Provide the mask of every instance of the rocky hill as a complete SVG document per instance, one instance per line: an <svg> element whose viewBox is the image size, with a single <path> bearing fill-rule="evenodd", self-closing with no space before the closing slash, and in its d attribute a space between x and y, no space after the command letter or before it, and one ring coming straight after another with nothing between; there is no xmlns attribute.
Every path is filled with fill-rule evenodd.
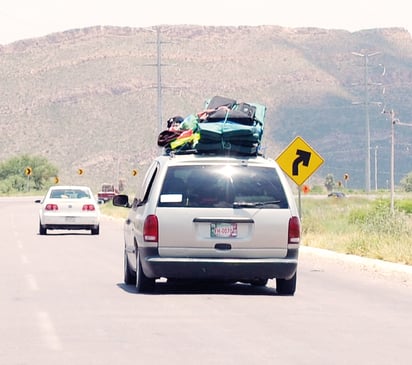
<svg viewBox="0 0 412 365"><path fill-rule="evenodd" d="M345 31L310 28L286 28L275 26L245 27L159 26L159 32L145 28L99 27L72 30L34 39L20 41L0 47L0 160L24 153L45 156L59 167L61 183L87 183L95 189L103 182L115 182L121 177L132 191L137 179L130 172L136 168L141 172L153 156L159 152L156 143L159 130L165 127L165 121L172 115L186 116L202 109L204 101L214 95L233 97L238 100L262 103L268 107L264 137L265 153L274 158L297 136L301 136L325 159L325 163L310 180L310 184L322 184L326 174L332 173L338 181L346 173L350 174L349 187L365 188L366 113L369 114L371 144L371 185L374 189L375 166L377 166L377 188L388 188L390 174L391 124L387 114L382 114L383 107L394 110L401 122L412 122L412 37L406 30L396 28L367 30L353 33ZM396 183L412 169L412 128L395 126ZM83 168L84 176L77 175L77 168Z"/></svg>

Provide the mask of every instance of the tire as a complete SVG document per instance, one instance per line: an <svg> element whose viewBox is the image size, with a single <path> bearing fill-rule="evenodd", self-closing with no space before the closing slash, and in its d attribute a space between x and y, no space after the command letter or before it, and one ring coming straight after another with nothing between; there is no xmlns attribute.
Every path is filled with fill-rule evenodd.
<svg viewBox="0 0 412 365"><path fill-rule="evenodd" d="M40 221L39 223L39 234L41 235L45 235L47 234L47 230L41 223Z"/></svg>
<svg viewBox="0 0 412 365"><path fill-rule="evenodd" d="M147 293L152 292L154 291L155 283L155 279L153 278L149 278L144 274L141 263L141 260L138 248L137 247L136 254L136 289L138 293Z"/></svg>
<svg viewBox="0 0 412 365"><path fill-rule="evenodd" d="M96 225L98 226L92 228L91 230L91 234L94 235L99 235L99 225Z"/></svg>
<svg viewBox="0 0 412 365"><path fill-rule="evenodd" d="M295 273L293 277L290 279L276 279L276 290L278 294L283 295L294 295L296 288L297 274Z"/></svg>
<svg viewBox="0 0 412 365"><path fill-rule="evenodd" d="M126 285L136 285L136 274L130 267L129 261L127 257L126 250L124 253L124 281Z"/></svg>
<svg viewBox="0 0 412 365"><path fill-rule="evenodd" d="M254 286L256 286L263 287L267 285L268 279L256 279L252 281L251 280L251 284Z"/></svg>

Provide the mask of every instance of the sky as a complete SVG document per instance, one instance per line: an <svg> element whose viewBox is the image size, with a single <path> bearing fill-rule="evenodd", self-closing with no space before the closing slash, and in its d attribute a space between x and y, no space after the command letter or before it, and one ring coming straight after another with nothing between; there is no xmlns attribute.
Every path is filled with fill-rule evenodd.
<svg viewBox="0 0 412 365"><path fill-rule="evenodd" d="M412 19L409 2L405 0L380 1L370 0L208 0L200 2L196 0L2 0L0 7L0 44L3 45L24 39L40 37L52 33L98 25L107 26L149 27L159 25L171 25L182 24L223 26L228 25L275 25L294 28L301 27L310 27L347 30L352 32L366 29L396 27L405 28L412 34Z"/></svg>

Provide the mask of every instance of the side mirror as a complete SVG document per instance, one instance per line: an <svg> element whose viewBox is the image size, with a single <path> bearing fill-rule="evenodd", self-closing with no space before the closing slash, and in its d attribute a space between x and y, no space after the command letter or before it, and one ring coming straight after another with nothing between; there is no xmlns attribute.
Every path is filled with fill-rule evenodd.
<svg viewBox="0 0 412 365"><path fill-rule="evenodd" d="M41 200L39 199L37 199L33 202L37 203L41 203Z"/></svg>
<svg viewBox="0 0 412 365"><path fill-rule="evenodd" d="M116 206L130 208L129 200L128 195L127 195L119 194L121 195L116 195L112 198L112 202L113 206Z"/></svg>

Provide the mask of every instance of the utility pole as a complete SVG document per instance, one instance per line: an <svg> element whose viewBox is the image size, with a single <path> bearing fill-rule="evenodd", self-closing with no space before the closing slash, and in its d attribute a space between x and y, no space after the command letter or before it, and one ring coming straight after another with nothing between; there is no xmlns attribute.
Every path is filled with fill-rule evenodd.
<svg viewBox="0 0 412 365"><path fill-rule="evenodd" d="M157 56L157 105L158 127L158 133L160 133L162 129L162 88L161 67L162 67L161 60L161 49L160 30L160 26L156 27L156 34Z"/></svg>
<svg viewBox="0 0 412 365"><path fill-rule="evenodd" d="M155 66L157 70L157 81L156 85L157 93L157 126L158 132L159 134L162 130L163 111L162 104L163 106L162 96L162 92L165 87L162 83L162 67L166 66L170 66L172 64L162 64L162 52L161 45L167 43L173 43L171 42L166 42L161 40L161 26L156 26L155 30L149 29L148 30L156 33L156 64L147 64L144 66ZM154 42L149 42L152 43Z"/></svg>
<svg viewBox="0 0 412 365"><path fill-rule="evenodd" d="M400 120L395 119L395 114L393 110L390 111L391 121L391 153L390 174L390 180L391 178L390 187L390 198L391 196L390 208L392 215L394 212L394 159L394 154L395 136L395 132L394 127L395 123Z"/></svg>
<svg viewBox="0 0 412 365"><path fill-rule="evenodd" d="M166 43L161 41L161 35L160 26L157 26L154 31L152 28L147 30L156 33L156 63L152 64L145 64L145 66L155 66L157 71L157 80L156 84L157 94L157 133L160 133L162 130L162 87L163 89L162 82L162 71L161 73L162 66L167 66L161 63L161 47L162 43ZM148 43L154 43L153 41Z"/></svg>
<svg viewBox="0 0 412 365"><path fill-rule="evenodd" d="M378 175L377 155L378 151L378 146L375 146L374 155L374 175L375 187L375 191L379 190L378 189L378 185L377 181Z"/></svg>
<svg viewBox="0 0 412 365"><path fill-rule="evenodd" d="M364 93L365 99L364 103L365 109L365 122L366 144L365 169L365 189L366 193L370 192L371 168L370 163L371 158L370 151L370 129L369 106L370 102L369 101L369 88L368 90L369 82L368 84L369 74L368 68L369 62L369 58L376 55L380 54L381 52L364 53L352 52L352 54L356 56L363 57L364 61Z"/></svg>
<svg viewBox="0 0 412 365"><path fill-rule="evenodd" d="M395 190L394 188L395 184L394 180L395 168L394 162L395 164L395 128L395 124L399 125L412 127L412 124L408 123L403 123L397 118L395 118L395 114L394 110L389 110L391 111L387 112L384 109L383 113L386 113L390 114L391 128L391 142L390 177L390 208L392 215L394 212L394 201Z"/></svg>

